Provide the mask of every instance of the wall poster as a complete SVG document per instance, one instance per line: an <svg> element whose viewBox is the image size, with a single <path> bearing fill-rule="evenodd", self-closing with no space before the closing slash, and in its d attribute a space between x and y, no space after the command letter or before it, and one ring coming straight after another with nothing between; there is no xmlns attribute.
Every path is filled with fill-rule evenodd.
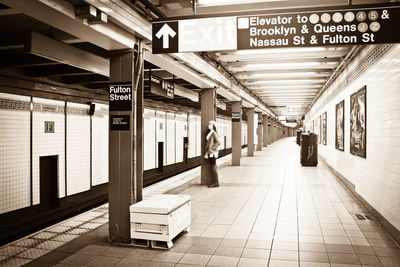
<svg viewBox="0 0 400 267"><path fill-rule="evenodd" d="M350 96L350 153L362 157L366 158L366 85Z"/></svg>
<svg viewBox="0 0 400 267"><path fill-rule="evenodd" d="M322 117L320 114L317 120L318 130L318 143L321 144L321 135L322 137L321 131L322 133L321 128L322 128L321 125L321 117Z"/></svg>
<svg viewBox="0 0 400 267"><path fill-rule="evenodd" d="M321 142L323 145L327 145L327 112L325 112L322 114L321 131L321 140L322 138Z"/></svg>
<svg viewBox="0 0 400 267"><path fill-rule="evenodd" d="M344 151L344 100L343 100L337 104L336 105L336 118L335 141L335 145L336 149L343 151Z"/></svg>

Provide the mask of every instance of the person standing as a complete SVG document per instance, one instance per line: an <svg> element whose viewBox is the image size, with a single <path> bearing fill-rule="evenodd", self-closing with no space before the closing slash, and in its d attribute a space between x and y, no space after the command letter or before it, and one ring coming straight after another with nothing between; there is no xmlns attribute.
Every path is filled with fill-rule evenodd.
<svg viewBox="0 0 400 267"><path fill-rule="evenodd" d="M218 157L218 148L220 145L219 137L217 131L216 126L216 122L212 120L210 120L208 126L208 132L206 136L206 140L207 140L205 149L206 153L205 152L204 158L209 160L208 161L212 168L212 179L211 184L208 185L209 188L214 187L219 187L218 174L217 169L216 160Z"/></svg>

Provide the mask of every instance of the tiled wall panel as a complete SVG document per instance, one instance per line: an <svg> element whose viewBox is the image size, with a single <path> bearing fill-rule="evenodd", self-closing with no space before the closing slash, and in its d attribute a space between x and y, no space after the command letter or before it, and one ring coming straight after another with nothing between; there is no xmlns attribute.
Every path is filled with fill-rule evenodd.
<svg viewBox="0 0 400 267"><path fill-rule="evenodd" d="M32 125L33 129L32 148L33 158L32 156L33 186L33 204L39 204L40 200L40 156L58 156L58 177L56 177L58 186L58 196L61 198L65 196L65 117L64 110L65 106L65 102L61 101L57 101L39 98L33 98L34 107ZM54 122L54 133L45 133L45 121Z"/></svg>
<svg viewBox="0 0 400 267"><path fill-rule="evenodd" d="M108 149L109 125L108 106L104 105L96 104L96 108L94 116L92 116L92 184L93 186L109 182L108 181L108 166L109 162Z"/></svg>
<svg viewBox="0 0 400 267"><path fill-rule="evenodd" d="M196 156L196 115L193 115L189 114L189 122L188 126L189 130L189 145L188 154L188 158L192 158Z"/></svg>
<svg viewBox="0 0 400 267"><path fill-rule="evenodd" d="M30 206L30 110L20 110L0 108L0 213L4 213ZM28 102L30 101L30 97L17 96L0 93L0 99L5 99Z"/></svg>
<svg viewBox="0 0 400 267"><path fill-rule="evenodd" d="M183 143L183 139L188 136L187 119L187 114L178 114L177 112L176 117L176 125L175 123L176 131L176 162L182 162L183 160L183 148L184 150ZM194 144L189 143L189 147Z"/></svg>
<svg viewBox="0 0 400 267"><path fill-rule="evenodd" d="M393 225L400 230L400 107L400 46L396 45L379 59L350 84L344 86L344 75L340 76L315 104L306 117L306 124L309 124L311 120L316 118L327 110L327 146L319 145L320 155L325 158L330 165L354 184L357 192L371 205L377 210ZM366 85L366 109L367 124L366 136L367 140L366 151L366 159L350 154L350 95ZM335 149L335 105L345 99L345 135L344 152ZM360 63L363 56L368 55L368 51L373 51L371 47L367 47L349 67L345 74Z"/></svg>
<svg viewBox="0 0 400 267"><path fill-rule="evenodd" d="M89 108L88 105L77 104L68 102L67 107L67 196L86 191L90 189L90 117L87 113ZM75 111L71 113L70 109L75 110L80 110L85 109L87 114L75 114Z"/></svg>
<svg viewBox="0 0 400 267"><path fill-rule="evenodd" d="M242 145L246 145L247 143L247 123L246 121L242 121L241 125L242 127Z"/></svg>
<svg viewBox="0 0 400 267"><path fill-rule="evenodd" d="M201 154L201 118L200 116L196 116L196 123L195 121L196 129L196 140L195 144L196 148L196 156L200 156Z"/></svg>
<svg viewBox="0 0 400 267"><path fill-rule="evenodd" d="M155 124L156 126L155 112L154 110L145 108L144 111L144 135L143 139L144 151L144 170L147 170L152 169L156 167L156 160L155 156L156 146L156 132L155 134L156 129Z"/></svg>
<svg viewBox="0 0 400 267"><path fill-rule="evenodd" d="M175 138L176 140L175 133L175 114L173 113L167 113L167 122L166 126L167 130L167 142L166 146L167 152L167 161L166 163L167 165L176 163L175 162Z"/></svg>
<svg viewBox="0 0 400 267"><path fill-rule="evenodd" d="M156 110L156 145L155 143L156 151L155 157L156 163L156 167L160 167L158 165L159 159L159 155L158 157L159 152L158 150L159 142L163 142L163 156L162 154L163 159L163 163L165 166L166 162L166 113L167 112L163 111Z"/></svg>

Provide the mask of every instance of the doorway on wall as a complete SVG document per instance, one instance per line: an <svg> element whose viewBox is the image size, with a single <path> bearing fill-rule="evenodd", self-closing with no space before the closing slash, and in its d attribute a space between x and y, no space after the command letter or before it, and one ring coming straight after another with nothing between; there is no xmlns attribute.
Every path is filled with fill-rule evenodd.
<svg viewBox="0 0 400 267"><path fill-rule="evenodd" d="M58 155L54 156L46 156L40 157L40 211L47 211L59 207L58 188Z"/></svg>
<svg viewBox="0 0 400 267"><path fill-rule="evenodd" d="M158 169L160 172L163 171L164 161L164 142L158 142Z"/></svg>

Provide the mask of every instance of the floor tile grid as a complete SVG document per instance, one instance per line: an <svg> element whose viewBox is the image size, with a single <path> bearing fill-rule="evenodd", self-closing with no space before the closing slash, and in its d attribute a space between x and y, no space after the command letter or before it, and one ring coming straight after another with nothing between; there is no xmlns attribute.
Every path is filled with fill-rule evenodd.
<svg viewBox="0 0 400 267"><path fill-rule="evenodd" d="M294 184L295 190L296 208L297 227L297 251L298 265L299 267L303 264L301 264L300 245L300 234L299 215L299 201L297 181L298 177L297 178L296 166L292 166L293 170L293 172L292 174L294 178L295 186Z"/></svg>
<svg viewBox="0 0 400 267"><path fill-rule="evenodd" d="M321 228L320 214L317 207L316 200L317 196L316 195L316 191L322 191L326 190L322 187L323 188L317 188L313 190L310 188L309 190L311 194L310 195L312 200L313 206L314 211L315 209L316 217L318 222L319 230L322 236L323 245L325 248L326 255L328 256L328 250L327 249L325 239L325 235L324 237L322 226ZM317 175L319 182L320 180L324 181L318 176ZM302 266L301 262L301 258L299 258L300 260L300 266ZM328 257L328 261L329 261L329 257Z"/></svg>
<svg viewBox="0 0 400 267"><path fill-rule="evenodd" d="M272 241L271 251L268 262L268 266L299 266L300 262L299 247L299 220L297 188L296 171L295 166L292 162L291 164L286 164L285 172L283 177L281 193L280 197L278 214L274 232L274 237ZM296 221L295 228L296 235L294 239L296 240L296 251L287 250L290 246L294 247L292 236L289 241L283 241L277 238L282 235L281 230L276 236L276 231L279 226L279 220L282 218L291 218L295 214ZM291 237L293 230L292 224L290 229L285 229L285 234ZM279 243L285 243L284 245L278 246ZM291 208L293 211L288 213Z"/></svg>
<svg viewBox="0 0 400 267"><path fill-rule="evenodd" d="M325 182L330 186L328 187L333 188L337 198L351 216L354 222L358 226L363 221L357 222L352 213L356 213L351 208L351 211L349 206L345 204L343 199L348 199L357 205L357 211L362 213L367 214L365 208L348 190L332 173L326 170L327 175L324 176L326 177ZM374 263L374 266L392 266L391 264L387 265L385 261L388 258L380 257L376 254L376 250L370 243L367 239L368 245L363 245L366 247L372 248L373 255L369 255L372 256L376 259L378 259L379 263ZM390 239L398 251L400 252L399 247L390 237L386 232L388 238ZM400 260L394 260L397 262L396 265L400 266ZM379 228L385 232L381 225L378 222ZM339 197L344 194L348 197L347 198ZM362 263L360 255L356 254L361 262ZM351 241L351 245L354 251L354 245L355 246ZM362 230L361 232L365 239L365 234ZM370 224L374 224L376 223L370 220ZM347 238L350 239L350 237L346 231ZM342 228L345 228L342 222ZM354 207L353 205L350 207Z"/></svg>
<svg viewBox="0 0 400 267"><path fill-rule="evenodd" d="M76 226L61 228L64 229L60 231L56 228L63 227L66 222L73 222L83 215L81 214L74 217L51 226L30 235L0 248L0 250L9 247L17 246L24 249L13 255L9 252L9 256L0 261L0 265L11 266L17 266L21 262L26 263L44 255L54 249L72 240L69 238L65 238L65 236L70 236L72 231L80 230L78 234L71 234L74 238L84 234L100 226L102 224L95 224L91 227L82 228L80 227L104 217L108 212L102 210L103 206L108 204L106 204L89 211L83 214L93 218L87 221L78 221ZM32 240L37 241L31 244L25 245L22 242L27 240ZM40 234L44 238L37 238ZM102 211L101 213L95 212L99 210ZM54 232L54 236L50 234Z"/></svg>
<svg viewBox="0 0 400 267"><path fill-rule="evenodd" d="M14 244L29 239L34 239L36 243L28 246L15 246L19 248L13 250L7 249L8 255L1 255L0 260L0 265L14 266L13 262L17 262L17 264L23 262L24 264L41 256L61 245L66 243L107 222L108 218L104 221L103 219L108 216L108 204L104 204L91 210L41 230L23 238L15 241L0 248L0 251L4 250L8 247L13 248ZM144 189L144 195L145 197L160 193L164 193L187 182L196 178L199 169L198 167L181 175L160 182ZM53 241L46 247L51 250L44 250L47 252L43 254L26 253L28 250L35 249L49 241ZM219 169L226 166L231 157L232 156L228 155L218 159ZM48 232L57 234L49 238L34 238L39 234ZM69 227L60 231L55 229L62 227L69 222L77 222L75 226ZM94 217L90 216L99 211L101 214ZM97 224L99 222L102 224L89 226L88 224L93 222ZM80 227L86 225L85 229ZM246 149L242 149L243 154ZM86 219L92 217L93 218L88 220ZM196 174L195 178L192 174ZM72 234L67 234L76 231ZM56 244L53 242L59 242Z"/></svg>
<svg viewBox="0 0 400 267"><path fill-rule="evenodd" d="M257 184L255 184L254 183L252 192L254 192L260 184L261 183L266 182L262 180L263 176L268 176L269 172L264 175L262 175L261 172ZM250 193L247 198L246 201L243 202L240 212L238 212L236 218L237 218L246 206L250 200L251 196L252 198L252 193ZM215 255L211 256L206 264L215 264L215 261L212 261L215 259ZM262 201L263 203L268 195L268 193L271 183L271 182L268 183L268 188L266 191L266 192L263 197L263 201ZM257 214L259 214L261 210L262 206L261 204ZM240 257L243 255L244 250L242 250ZM254 223L252 226L252 230L254 227ZM224 237L225 239L227 234L227 232ZM246 241L246 245L248 240L248 238ZM212 224L215 220L215 218L213 222L212 220ZM221 243L223 239L219 242ZM277 178L276 178L277 180L279 179ZM193 199L195 199L194 196ZM212 202L211 199L210 202ZM206 209L208 208L203 208ZM219 243L218 246L220 245Z"/></svg>
<svg viewBox="0 0 400 267"><path fill-rule="evenodd" d="M258 218L265 202L268 196L269 191L270 192L272 181L273 183L272 179L268 179L267 182L268 187L265 193L261 204L256 217ZM272 170L268 170L265 175L262 175L260 179L254 189L255 190L261 183L265 183L267 181L263 181L263 177L267 178L269 173L270 174L274 172ZM244 248L241 253L239 258L244 258L244 254L245 250ZM244 247L246 248L249 242L249 239L247 239ZM255 225L256 224L253 224L250 232L253 232ZM278 179L276 175L274 178L274 179ZM249 198L251 197L250 195ZM264 185L265 187L265 184Z"/></svg>
<svg viewBox="0 0 400 267"><path fill-rule="evenodd" d="M285 173L283 173L283 179L281 183L281 187L279 196L279 200L280 201L276 202L278 207L277 210L276 214L276 218L274 227L273 236L272 240L269 254L268 259L268 266L272 265L271 264L271 260L274 244L274 238L276 234L277 224L278 226L279 215L281 204L283 193L286 177ZM276 179L280 178L280 176L278 175L276 175ZM286 169L285 170L286 172Z"/></svg>
<svg viewBox="0 0 400 267"><path fill-rule="evenodd" d="M328 247L327 248L328 253L331 264L361 264L360 255L356 254L354 248L354 244L348 240L351 238L345 230L345 237L341 238L342 241L338 240L338 249L341 250L334 253L329 254ZM347 197L358 204L359 208L363 209L361 203L357 203L352 195L347 191L345 187L336 180L332 180L331 174L330 176L329 173L325 172L324 181L329 187L333 189L335 195L329 194L327 191L326 193L331 196L328 198L335 214L339 221L342 229L346 229L338 212L338 208L342 206L346 207L345 203L343 203L343 200L338 193L338 190L340 190L342 194L345 193ZM325 235L323 235L324 241L327 247L329 245L332 249L335 244L328 244L329 242L325 240ZM349 214L353 211L346 209ZM354 218L352 218L352 222L356 223ZM373 265L376 266L383 266L381 265Z"/></svg>

